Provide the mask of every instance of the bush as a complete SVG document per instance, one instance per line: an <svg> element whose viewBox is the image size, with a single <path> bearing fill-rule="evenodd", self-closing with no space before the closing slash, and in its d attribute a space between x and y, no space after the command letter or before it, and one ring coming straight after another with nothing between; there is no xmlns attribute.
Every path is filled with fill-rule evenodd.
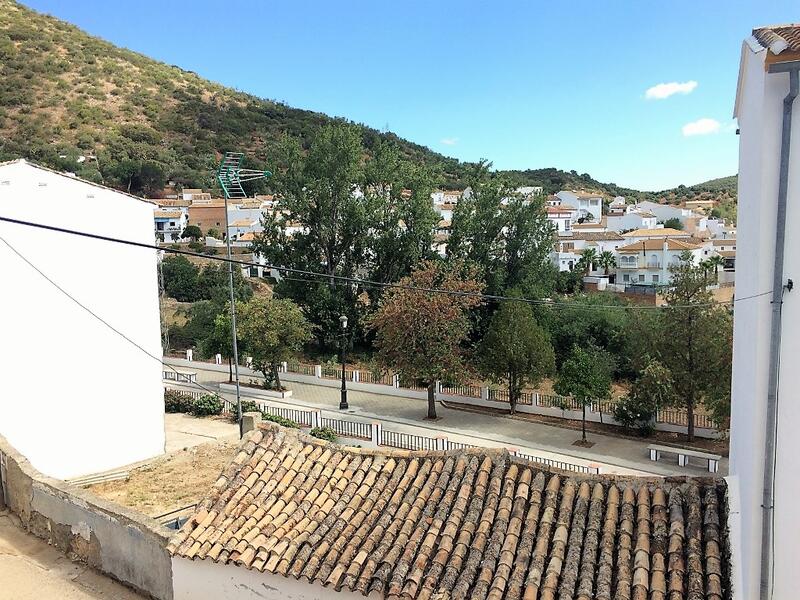
<svg viewBox="0 0 800 600"><path fill-rule="evenodd" d="M174 390L166 390L165 388L164 393L165 413L185 413L190 412L192 406L193 400L190 395Z"/></svg>
<svg viewBox="0 0 800 600"><path fill-rule="evenodd" d="M242 410L242 414L250 412L261 412L260 408L255 401L251 400L241 400ZM229 416L233 422L237 422L237 413L235 403Z"/></svg>
<svg viewBox="0 0 800 600"><path fill-rule="evenodd" d="M310 430L310 434L311 436L331 442L337 442L337 437L336 432L332 429L328 427L316 427Z"/></svg>
<svg viewBox="0 0 800 600"><path fill-rule="evenodd" d="M636 431L640 435L644 437L651 435L654 430L654 422L656 409L652 402L639 400L636 396L626 396L616 403L613 414L615 420L621 424L625 428Z"/></svg>
<svg viewBox="0 0 800 600"><path fill-rule="evenodd" d="M299 425L293 420L263 412L262 413L262 417L264 421L272 422L284 427L299 429Z"/></svg>
<svg viewBox="0 0 800 600"><path fill-rule="evenodd" d="M190 413L195 416L209 416L221 414L223 407L223 403L221 399L213 395L207 394L197 399L192 402Z"/></svg>

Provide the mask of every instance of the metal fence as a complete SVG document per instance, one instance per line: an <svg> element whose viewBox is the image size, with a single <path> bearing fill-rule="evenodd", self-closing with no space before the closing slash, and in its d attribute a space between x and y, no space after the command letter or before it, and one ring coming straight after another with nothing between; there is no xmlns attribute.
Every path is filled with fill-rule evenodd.
<svg viewBox="0 0 800 600"><path fill-rule="evenodd" d="M481 388L477 386L463 385L448 385L442 384L440 389L442 394L455 395L477 398L481 398Z"/></svg>
<svg viewBox="0 0 800 600"><path fill-rule="evenodd" d="M407 433L388 431L382 428L380 445L396 448L412 450L433 450L437 449L437 439L425 436Z"/></svg>
<svg viewBox="0 0 800 600"><path fill-rule="evenodd" d="M339 419L322 417L321 420L321 426L331 428L336 434L344 437L362 439L368 440L371 439L371 432L372 428L370 423L355 421L350 421Z"/></svg>
<svg viewBox="0 0 800 600"><path fill-rule="evenodd" d="M359 381L363 383L382 385L393 386L394 384L394 375L390 373L375 373L371 371L359 371Z"/></svg>
<svg viewBox="0 0 800 600"><path fill-rule="evenodd" d="M296 362L293 363L289 362L286 367L287 372L295 373L304 375L315 376L315 366Z"/></svg>
<svg viewBox="0 0 800 600"><path fill-rule="evenodd" d="M263 412L274 416L278 416L283 418L292 420L302 426L311 427L313 423L312 418L313 413L309 411L284 407L278 407L260 403L258 403L262 411Z"/></svg>
<svg viewBox="0 0 800 600"><path fill-rule="evenodd" d="M534 455L520 452L516 452L516 456L529 460L533 462L557 468L561 470L580 473L595 474L599 474L599 468L587 466L541 457Z"/></svg>

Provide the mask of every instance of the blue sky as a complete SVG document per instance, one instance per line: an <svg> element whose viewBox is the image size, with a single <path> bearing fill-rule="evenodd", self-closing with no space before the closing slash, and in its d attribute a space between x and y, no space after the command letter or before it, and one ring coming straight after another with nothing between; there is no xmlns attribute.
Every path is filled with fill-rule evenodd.
<svg viewBox="0 0 800 600"><path fill-rule="evenodd" d="M296 1L118 0L24 0L28 6L63 19L109 41L255 95L388 129L403 137L462 160L490 159L497 168L536 168L552 166L589 173L597 179L641 189L661 189L736 173L737 143L732 114L741 42L754 26L800 20L800 4L795 0L706 0L655 2L644 0L572 0L564 2L409 0ZM664 98L646 98L647 89L670 82L684 85L656 88Z"/></svg>

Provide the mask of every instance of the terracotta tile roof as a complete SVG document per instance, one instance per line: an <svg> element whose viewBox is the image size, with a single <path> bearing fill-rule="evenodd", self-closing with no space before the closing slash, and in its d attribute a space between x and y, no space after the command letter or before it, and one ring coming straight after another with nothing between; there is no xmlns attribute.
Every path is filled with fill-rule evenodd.
<svg viewBox="0 0 800 600"><path fill-rule="evenodd" d="M559 241L571 241L575 240L596 241L623 241L624 239L619 233L611 231L593 232L583 232L579 231L567 236L561 235L557 236Z"/></svg>
<svg viewBox="0 0 800 600"><path fill-rule="evenodd" d="M662 251L665 240L666 241L668 250L678 251L687 250L693 250L699 247L683 240L668 238L666 239L649 239L633 242L621 247L617 248L617 252L622 253L634 253L644 251Z"/></svg>
<svg viewBox="0 0 800 600"><path fill-rule="evenodd" d="M753 35L756 39L763 47L768 48L775 54L779 54L785 50L792 52L800 52L800 24L787 24L789 25L773 26L758 28L753 30Z"/></svg>
<svg viewBox="0 0 800 600"><path fill-rule="evenodd" d="M183 213L179 210L175 211L157 210L154 213L154 218L158 219L159 218L168 218L170 219L181 218Z"/></svg>
<svg viewBox="0 0 800 600"><path fill-rule="evenodd" d="M549 471L500 450L474 449L444 452L421 452L348 449L271 425L247 434L239 451L195 513L166 546L172 555L189 559L202 559L314 582L338 591L347 590L392 599L495 599L499 600L649 598L720 600L729 592L724 503L724 479L625 479L597 476L583 478Z"/></svg>
<svg viewBox="0 0 800 600"><path fill-rule="evenodd" d="M681 237L688 237L689 235L687 232L670 228L656 228L652 229L637 229L621 235L626 238L637 237L645 237L649 236L668 237L676 236Z"/></svg>

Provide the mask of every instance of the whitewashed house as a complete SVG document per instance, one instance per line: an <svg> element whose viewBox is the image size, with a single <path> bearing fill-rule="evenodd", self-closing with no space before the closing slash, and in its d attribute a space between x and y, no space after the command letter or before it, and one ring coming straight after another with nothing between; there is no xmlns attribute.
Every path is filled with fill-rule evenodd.
<svg viewBox="0 0 800 600"><path fill-rule="evenodd" d="M734 324L729 520L733 570L732 581L736 599L766 598L785 599L797 597L798 558L800 554L800 513L796 506L800 493L798 458L800 454L800 389L794 376L800 366L800 237L796 233L800 227L800 98L800 25L756 29L742 45L735 111L739 129L739 158L736 298Z"/></svg>
<svg viewBox="0 0 800 600"><path fill-rule="evenodd" d="M675 238L676 239L689 238L690 234L687 232L670 228L660 227L648 229L639 229L627 232L621 235L631 242L652 239Z"/></svg>
<svg viewBox="0 0 800 600"><path fill-rule="evenodd" d="M577 210L568 206L545 206L545 210L548 220L553 227L554 231L560 234L568 234L572 229L572 224L576 222L577 218Z"/></svg>
<svg viewBox="0 0 800 600"><path fill-rule="evenodd" d="M639 238L634 241L630 240L624 245L617 248L617 270L616 283L625 284L651 285L655 286L669 284L672 278L668 267L679 263L684 252L689 252L692 256L693 262L697 263L704 258L704 250L702 246L696 245L683 240L670 237L661 238Z"/></svg>
<svg viewBox="0 0 800 600"><path fill-rule="evenodd" d="M180 237L188 222L188 211L184 208L177 207L173 208L168 208L156 207L153 214L154 218L155 232L156 240L164 242L176 242L180 241Z"/></svg>
<svg viewBox="0 0 800 600"><path fill-rule="evenodd" d="M620 215L626 213L626 201L624 197L620 196L616 196L609 204L608 209L608 215Z"/></svg>
<svg viewBox="0 0 800 600"><path fill-rule="evenodd" d="M611 213L605 217L606 225L609 230L619 232L640 229L655 229L657 226L657 219L655 215L645 211L633 212Z"/></svg>
<svg viewBox="0 0 800 600"><path fill-rule="evenodd" d="M0 222L0 269L4 283L0 301L0 314L5 315L0 346L0 363L4 373L0 404L0 433L44 474L63 479L113 469L164 453L165 437L156 251L13 224ZM0 216L118 238L154 245L153 203L105 187L19 160L0 164Z"/></svg>
<svg viewBox="0 0 800 600"><path fill-rule="evenodd" d="M610 251L616 255L617 248L626 244L625 239L615 232L586 232L572 231L571 233L559 236L555 241L553 250L550 255L551 263L560 271L572 271L586 248L593 248L599 254L605 251ZM603 272L599 268L592 272Z"/></svg>
<svg viewBox="0 0 800 600"><path fill-rule="evenodd" d="M602 194L591 192L572 190L573 191L561 190L556 195L560 200L562 205L566 204L577 209L579 218L586 218L594 221L598 221L602 218L603 200Z"/></svg>

